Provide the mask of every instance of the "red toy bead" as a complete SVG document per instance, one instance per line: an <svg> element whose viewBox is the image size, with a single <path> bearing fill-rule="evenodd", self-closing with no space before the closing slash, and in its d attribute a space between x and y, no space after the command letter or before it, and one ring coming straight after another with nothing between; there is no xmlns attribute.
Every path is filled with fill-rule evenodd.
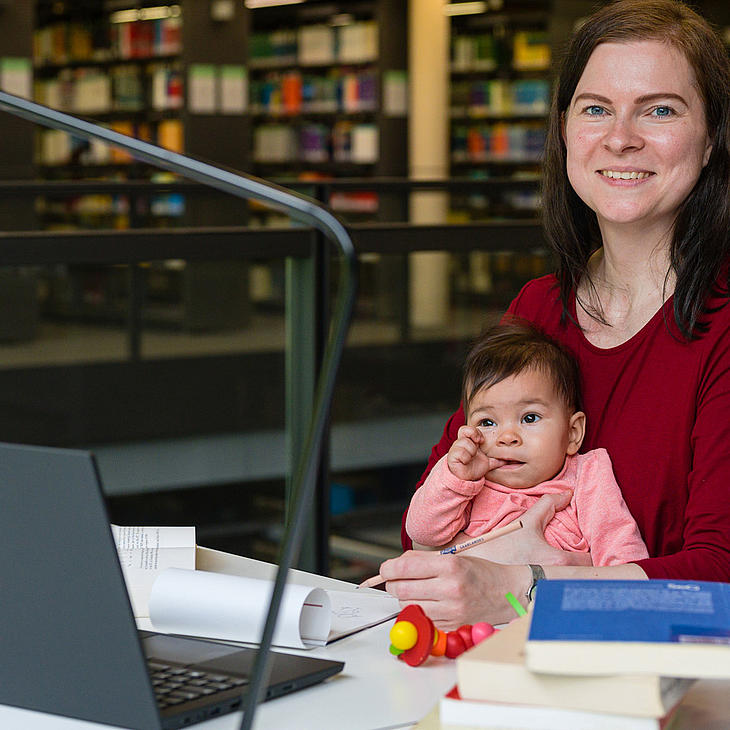
<svg viewBox="0 0 730 730"><path fill-rule="evenodd" d="M457 632L461 637L464 642L466 649L471 648L474 644L472 636L472 625L461 625L457 630Z"/></svg>
<svg viewBox="0 0 730 730"><path fill-rule="evenodd" d="M452 632L448 632L447 637L445 656L454 659L466 650L466 646L463 639L458 632Z"/></svg>

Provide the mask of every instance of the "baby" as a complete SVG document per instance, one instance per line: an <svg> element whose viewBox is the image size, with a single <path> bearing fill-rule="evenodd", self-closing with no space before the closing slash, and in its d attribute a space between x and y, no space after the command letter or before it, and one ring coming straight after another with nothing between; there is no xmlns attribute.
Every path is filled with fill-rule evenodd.
<svg viewBox="0 0 730 730"><path fill-rule="evenodd" d="M543 495L573 490L569 506L556 513L543 532L547 543L562 550L590 552L594 566L620 564L648 557L647 549L614 477L610 459L604 448L578 454L585 434L586 415L580 410L580 377L576 362L561 346L529 324L514 322L490 328L482 335L468 355L465 366L462 398L467 421L449 451L434 467L424 484L415 492L408 511L406 529L413 542L429 547L444 546L462 532L472 538L516 520Z"/></svg>

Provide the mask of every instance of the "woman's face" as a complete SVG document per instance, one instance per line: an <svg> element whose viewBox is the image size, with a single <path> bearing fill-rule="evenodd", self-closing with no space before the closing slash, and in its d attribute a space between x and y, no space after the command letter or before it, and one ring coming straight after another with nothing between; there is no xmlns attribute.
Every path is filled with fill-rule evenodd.
<svg viewBox="0 0 730 730"><path fill-rule="evenodd" d="M567 150L567 175L576 193L595 212L604 235L612 228L636 224L649 236L653 232L662 237L672 226L678 208L693 188L710 155L711 143L707 132L703 105L696 87L694 73L683 54L670 45L655 40L625 43L607 43L597 46L586 65L564 119L564 133Z"/></svg>

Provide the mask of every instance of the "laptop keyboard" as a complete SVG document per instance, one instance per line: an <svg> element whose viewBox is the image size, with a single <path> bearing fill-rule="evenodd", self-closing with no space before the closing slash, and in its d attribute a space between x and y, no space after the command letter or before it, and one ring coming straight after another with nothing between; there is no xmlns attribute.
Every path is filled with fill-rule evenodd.
<svg viewBox="0 0 730 730"><path fill-rule="evenodd" d="M211 696L229 690L243 687L249 683L248 679L236 676L208 673L180 666L161 664L156 662L148 661L148 666L154 691L159 708L164 709L189 701Z"/></svg>

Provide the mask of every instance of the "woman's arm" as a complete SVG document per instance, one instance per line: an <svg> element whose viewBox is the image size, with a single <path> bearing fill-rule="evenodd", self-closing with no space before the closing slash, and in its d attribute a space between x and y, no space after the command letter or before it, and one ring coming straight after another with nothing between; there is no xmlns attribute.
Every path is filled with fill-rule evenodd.
<svg viewBox="0 0 730 730"><path fill-rule="evenodd" d="M378 573L386 580L386 590L404 603L420 604L429 617L445 630L456 628L462 624L483 621L501 623L515 618L514 611L504 597L510 591L523 605L527 604L527 592L531 585L532 575L527 563L542 563L547 578L581 579L646 579L646 573L636 564L601 567L565 564L569 561L585 561L591 557L583 553L567 553L551 546L543 539L544 527L571 495L564 493L544 496L522 516L523 529L481 545L460 555L441 555L437 553L409 551L382 564ZM513 564L497 563L496 558ZM547 565L557 560L564 564Z"/></svg>
<svg viewBox="0 0 730 730"><path fill-rule="evenodd" d="M464 624L485 621L495 624L507 622L515 618L514 610L504 596L510 591L524 607L528 604L527 593L532 583L532 573L527 565L502 565L465 554L446 557L438 553L410 551L382 564L379 574L386 579L386 590L398 599L402 605L414 603L420 605L431 619L443 630L453 630ZM627 564L619 566L594 567L574 566L544 566L546 579L645 579L646 575L637 564Z"/></svg>

